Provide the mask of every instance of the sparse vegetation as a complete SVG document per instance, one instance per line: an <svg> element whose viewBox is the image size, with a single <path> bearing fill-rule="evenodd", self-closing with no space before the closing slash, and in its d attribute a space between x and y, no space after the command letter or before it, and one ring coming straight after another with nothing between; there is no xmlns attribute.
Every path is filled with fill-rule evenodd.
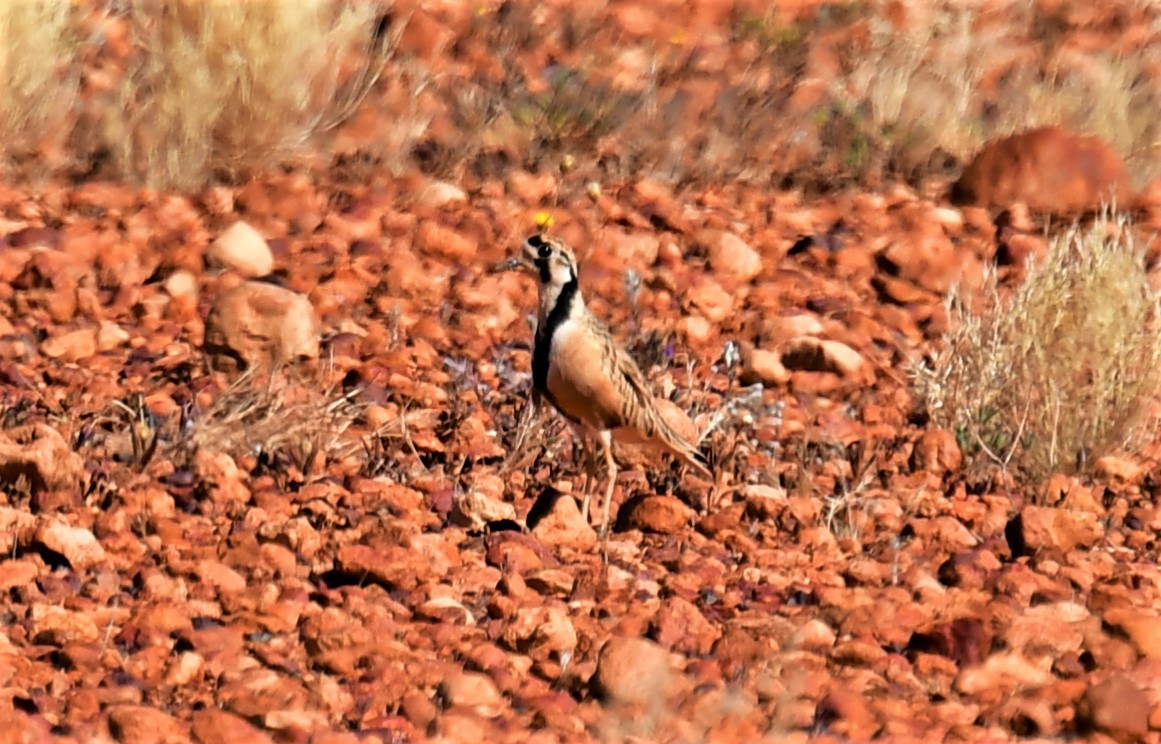
<svg viewBox="0 0 1161 744"><path fill-rule="evenodd" d="M947 204L941 182L986 138L1050 120L1103 135L1145 176L1154 153L1161 12L1151 3L736 3L591 3L236 0L33 0L0 10L9 45L0 50L7 162L0 194L0 668L5 683L0 728L24 739L158 739L384 737L401 740L630 738L731 741L1148 738L1161 587L1156 582L1161 404L1157 252L1132 240L1161 223L1156 186L1124 205L1140 228L1114 215L1055 224L1070 194L1032 183L1018 144L997 170L1045 204L992 203L1005 214ZM605 488L600 456L550 403L533 408L534 329L542 326L532 281L487 272L534 229L565 239L583 256L577 279L591 308L642 367L646 384L710 463L708 480L667 455L619 441L613 531L599 541L576 507ZM574 395L606 403L625 382L570 333L566 325L551 363L585 366ZM229 314L230 352L255 362L241 377L207 368L206 352ZM242 282L276 285L302 302L223 303ZM301 339L317 360L261 370ZM268 241L213 241L239 219ZM23 51L34 37L56 57Z"/></svg>
<svg viewBox="0 0 1161 744"><path fill-rule="evenodd" d="M924 405L938 425L954 430L964 451L1003 466L1012 465L1034 476L1081 470L1098 455L1131 449L1149 438L1156 420L1154 405L1161 391L1161 306L1146 277L1141 247L1135 244L1127 221L1106 215L1087 228L1075 227L1054 239L1043 262L1030 266L1026 280L1007 294L992 271L988 276L981 305L974 305L965 294L954 294L948 302L953 328L931 364L917 367L916 378Z"/></svg>
<svg viewBox="0 0 1161 744"><path fill-rule="evenodd" d="M51 150L60 148L67 133L67 117L75 103L79 80L79 61L81 46L73 16L72 4L61 0L26 0L0 4L0 99L0 141L7 158L51 155Z"/></svg>
<svg viewBox="0 0 1161 744"><path fill-rule="evenodd" d="M84 173L94 170L91 161L107 160L114 174L157 188L196 189L211 180L231 180L294 160L308 159L320 135L348 118L377 83L396 38L379 24L389 4L370 0L350 3L316 0L305 2L131 2L115 5L71 3L64 0L7 3L0 10L0 85L0 132L8 159L54 153L68 145L74 150L54 165L69 163ZM77 96L83 62L101 57L101 78L86 77L83 95Z"/></svg>
<svg viewBox="0 0 1161 744"><path fill-rule="evenodd" d="M189 187L203 184L210 175L237 177L305 154L312 137L349 115L374 82L374 72L382 67L386 42L375 38L379 4L366 2L340 4L323 0L300 2L185 2L168 5L131 3L126 14L136 46L126 63L128 68L114 91L113 112L103 122L105 138L119 170L135 176L153 187ZM349 70L351 55L358 55L353 70Z"/></svg>
<svg viewBox="0 0 1161 744"><path fill-rule="evenodd" d="M732 57L717 67L705 65L694 33L678 33L666 43L604 44L611 31L585 14L552 26L515 7L479 10L470 21L473 52L497 61L494 68L462 79L433 75L420 57L396 54L397 42L410 20L409 7L369 0L338 4L334 0L101 5L41 0L0 9L0 28L8 29L0 57L6 90L0 113L8 157L34 151L49 134L65 145L67 112L78 113L70 158L83 173L92 172L94 160L152 186L191 189L318 157L338 157L355 172L380 163L398 172L410 160L442 176L465 169L486 177L513 166L536 170L551 168L564 152L576 153L592 175L612 179L644 172L677 184L749 181L832 189L845 184L944 177L989 138L1052 121L1102 136L1127 158L1138 184L1157 173L1161 84L1151 72L1157 45L1141 38L1113 51L1052 52L1051 42L1074 22L1065 16L1017 7L1001 19L951 2L916 11L901 19L881 3L843 5L788 21L771 12L758 17L738 9L727 31L734 40ZM329 141L321 135L359 111L364 102L385 121L359 143ZM104 58L101 82L75 97L82 53ZM82 35L102 39L123 25L126 43L83 53ZM513 63L528 51L547 47L560 50L538 70ZM1026 48L1030 43L1046 50L1032 59L993 50ZM703 93L710 80L721 90L713 97ZM435 120L448 120L452 127L428 129Z"/></svg>
<svg viewBox="0 0 1161 744"><path fill-rule="evenodd" d="M332 389L319 390L314 382L306 380L293 384L284 379L261 379L252 375L243 375L221 394L206 411L193 410L183 420L173 443L175 459L191 461L198 452L224 453L234 458L254 456L260 467L276 472L290 473L293 483L299 485L329 462L360 450L363 443L346 434L360 414L363 407L354 402L355 394Z"/></svg>

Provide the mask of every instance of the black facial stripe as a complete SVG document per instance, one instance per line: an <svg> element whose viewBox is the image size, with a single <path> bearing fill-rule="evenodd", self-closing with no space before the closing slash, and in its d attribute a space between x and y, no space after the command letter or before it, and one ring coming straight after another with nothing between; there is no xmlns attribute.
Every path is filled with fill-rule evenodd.
<svg viewBox="0 0 1161 744"><path fill-rule="evenodd" d="M540 234L535 234L526 239L528 244L535 248L539 248L545 244Z"/></svg>
<svg viewBox="0 0 1161 744"><path fill-rule="evenodd" d="M533 384L536 389L551 397L547 389L547 378L552 339L556 329L568 319L571 307L579 289L579 283L574 275L571 280L562 286L555 303L547 315L542 325L537 329L532 360ZM547 272L547 264L540 271Z"/></svg>
<svg viewBox="0 0 1161 744"><path fill-rule="evenodd" d="M551 279L551 269L547 258L542 257L534 260L534 262L538 270L541 283L548 283Z"/></svg>

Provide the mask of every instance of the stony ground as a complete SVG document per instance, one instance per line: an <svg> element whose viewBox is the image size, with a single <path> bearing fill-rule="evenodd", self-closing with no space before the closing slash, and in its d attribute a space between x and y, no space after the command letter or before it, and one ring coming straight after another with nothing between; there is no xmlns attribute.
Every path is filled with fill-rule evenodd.
<svg viewBox="0 0 1161 744"><path fill-rule="evenodd" d="M98 180L0 188L0 377L4 399L0 440L0 741L542 741L1005 741L1018 738L1161 741L1161 599L1155 478L1148 460L1104 457L1085 476L1027 480L964 457L954 434L929 424L911 388L910 365L933 351L949 323L943 299L957 280L975 287L997 253L1037 250L1035 229L998 235L992 211L949 201L949 179L818 189L740 181L681 185L642 175L608 176L579 151L572 168L508 166L504 172L349 166L311 175L300 169L181 197ZM528 279L485 273L540 225L579 249L584 294L641 361L657 394L691 415L718 474L712 484L644 453L623 451L616 529L603 544L575 507L583 475L566 430L552 413L534 419L526 408L534 287ZM445 8L415 13L402 43L454 70L473 61L469 15ZM628 35L646 35L649 19L627 2L591 12ZM1083 17L1069 26L1078 46L1106 27ZM344 133L353 142L382 133L369 114ZM704 41L705 65L725 65L730 46ZM430 127L451 140L454 119ZM1020 181L994 199L1020 198ZM298 355L272 376L260 370Z"/></svg>

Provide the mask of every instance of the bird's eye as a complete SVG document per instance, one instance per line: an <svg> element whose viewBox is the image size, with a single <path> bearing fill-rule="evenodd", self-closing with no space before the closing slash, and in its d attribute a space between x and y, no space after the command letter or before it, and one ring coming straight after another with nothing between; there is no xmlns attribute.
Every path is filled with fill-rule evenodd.
<svg viewBox="0 0 1161 744"><path fill-rule="evenodd" d="M551 246L547 244L541 244L538 249L538 256L541 258L548 258L551 254Z"/></svg>

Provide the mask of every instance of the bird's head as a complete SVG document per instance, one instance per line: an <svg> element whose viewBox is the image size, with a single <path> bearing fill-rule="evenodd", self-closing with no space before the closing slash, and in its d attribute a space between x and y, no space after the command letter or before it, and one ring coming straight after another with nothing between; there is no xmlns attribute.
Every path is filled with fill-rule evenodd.
<svg viewBox="0 0 1161 744"><path fill-rule="evenodd" d="M560 287L576 279L577 275L576 260L572 250L560 240L535 234L524 240L515 256L493 267L492 273L517 270L533 275L541 285Z"/></svg>

